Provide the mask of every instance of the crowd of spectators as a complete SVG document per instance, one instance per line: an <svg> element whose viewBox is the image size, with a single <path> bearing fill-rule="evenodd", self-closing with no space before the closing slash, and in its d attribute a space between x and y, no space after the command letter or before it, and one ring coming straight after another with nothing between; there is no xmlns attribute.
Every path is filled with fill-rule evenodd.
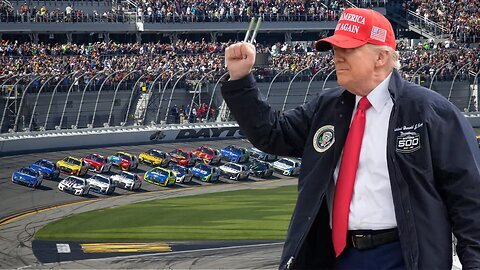
<svg viewBox="0 0 480 270"><path fill-rule="evenodd" d="M4 4L0 5L1 21L16 22L122 22L132 20L132 16L125 16L126 12L132 12L138 16L133 18L133 22L138 18L147 22L160 22L164 23L175 22L210 22L247 21L254 16L259 16L266 21L324 21L337 20L340 13L351 4L344 0L226 0L222 1L210 0L139 0L130 2L132 4L126 7L117 7L101 12L94 10L90 12L75 8L70 5L63 9L57 8L50 10L46 5L38 6L26 2L20 5L18 11ZM386 0L357 0L352 2L358 6L365 7L383 6Z"/></svg>
<svg viewBox="0 0 480 270"><path fill-rule="evenodd" d="M137 14L148 22L170 22L174 21L183 22L194 22L247 21L254 16L258 16L267 21L321 21L334 20L338 19L340 12L348 6L346 2L341 0L227 0L223 1L209 0L179 0L175 1L157 0L138 0Z"/></svg>
<svg viewBox="0 0 480 270"><path fill-rule="evenodd" d="M404 2L404 6L426 20L430 20L439 24L447 29L450 34L452 34L454 39L463 42L480 42L480 1L476 0L461 0L457 1L445 0L409 0Z"/></svg>
<svg viewBox="0 0 480 270"><path fill-rule="evenodd" d="M185 77L186 80L195 82L208 72L212 71L206 80L216 81L226 72L223 55L225 48L233 42L220 43L196 42L185 40L179 40L174 44L148 43L143 44L129 43L123 44L99 42L92 44L38 44L3 41L0 44L0 75L36 75L43 74L56 77L51 83L58 81L69 73L86 74L81 78L85 83L101 70L104 74L95 78L100 81L117 70L126 70L110 78L111 82L117 82L122 79L126 72L134 70L138 72L133 75L132 80L143 74L147 82L152 81L158 76L161 82L167 81L175 72L191 70ZM440 80L451 80L459 69L466 63L471 64L463 70L464 77L470 72L475 75L480 69L480 54L478 49L461 48L454 42L446 42L438 43L430 42L420 43L411 48L400 41L399 46L403 77L409 79L415 74L427 76L433 74L435 70L441 68L436 78ZM296 73L303 69L310 70L298 79L309 79L311 75L322 69L317 79L323 79L333 68L333 57L331 53L323 53L313 52L312 43L305 42L258 45L258 52L269 55L267 65L257 67L255 73L257 80L267 82L280 72L284 73L284 80L289 80Z"/></svg>

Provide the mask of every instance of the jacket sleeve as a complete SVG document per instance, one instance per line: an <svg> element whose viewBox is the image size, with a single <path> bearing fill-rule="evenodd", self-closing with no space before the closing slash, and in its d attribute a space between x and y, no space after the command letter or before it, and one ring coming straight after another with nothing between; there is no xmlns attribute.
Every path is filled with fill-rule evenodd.
<svg viewBox="0 0 480 270"><path fill-rule="evenodd" d="M254 146L266 152L279 155L296 156L298 157L302 155L304 146L309 132L312 118L318 101L318 97L312 101L306 104L293 109L282 112L274 111L261 94L257 87L253 74L247 76L239 80L231 81L225 81L222 86L222 95L228 106L243 132Z"/></svg>
<svg viewBox="0 0 480 270"><path fill-rule="evenodd" d="M453 227L453 232L457 239L457 253L464 269L480 268L480 262L480 150L473 130L470 124L460 111L455 108L449 103L445 102L435 109L432 121L434 127L431 132L431 145L435 178L444 199Z"/></svg>

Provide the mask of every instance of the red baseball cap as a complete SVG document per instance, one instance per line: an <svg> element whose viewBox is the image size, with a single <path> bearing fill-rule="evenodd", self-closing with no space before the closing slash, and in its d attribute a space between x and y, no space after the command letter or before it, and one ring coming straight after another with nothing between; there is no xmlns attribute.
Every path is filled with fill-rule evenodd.
<svg viewBox="0 0 480 270"><path fill-rule="evenodd" d="M396 43L393 29L389 21L380 13L370 9L352 8L348 8L341 15L335 30L334 35L329 37L318 40L315 44L315 48L319 51L331 50L332 45L342 48L356 48L367 43L378 45L384 45L396 49Z"/></svg>

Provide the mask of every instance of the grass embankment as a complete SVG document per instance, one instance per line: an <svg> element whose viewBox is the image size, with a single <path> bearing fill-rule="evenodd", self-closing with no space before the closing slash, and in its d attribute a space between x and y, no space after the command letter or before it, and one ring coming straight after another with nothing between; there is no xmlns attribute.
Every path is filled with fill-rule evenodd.
<svg viewBox="0 0 480 270"><path fill-rule="evenodd" d="M87 212L59 220L49 224L36 233L35 238L39 240L107 241L166 241L195 240L284 240L297 195L296 185L269 189L254 189L216 193L150 201L123 206Z"/></svg>

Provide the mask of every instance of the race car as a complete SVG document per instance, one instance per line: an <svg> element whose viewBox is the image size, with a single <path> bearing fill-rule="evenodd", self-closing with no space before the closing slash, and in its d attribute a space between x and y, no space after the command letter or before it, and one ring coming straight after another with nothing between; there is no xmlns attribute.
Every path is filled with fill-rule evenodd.
<svg viewBox="0 0 480 270"><path fill-rule="evenodd" d="M140 188L142 183L142 181L141 176L135 173L124 171L119 172L121 173L111 176L110 178L116 186L126 189L131 190L135 190Z"/></svg>
<svg viewBox="0 0 480 270"><path fill-rule="evenodd" d="M81 176L86 174L88 170L89 166L87 163L86 163L81 159L75 157L69 156L59 161L56 164L56 165L60 172L61 172L72 175Z"/></svg>
<svg viewBox="0 0 480 270"><path fill-rule="evenodd" d="M40 186L42 182L43 177L42 173L33 169L29 167L23 167L13 173L11 178L13 183L27 185L25 186L33 187L35 188Z"/></svg>
<svg viewBox="0 0 480 270"><path fill-rule="evenodd" d="M218 181L219 179L220 174L218 169L217 168L206 164L200 163L191 168L190 171L193 176L204 182L207 182Z"/></svg>
<svg viewBox="0 0 480 270"><path fill-rule="evenodd" d="M191 152L193 153L192 154L198 157L206 164L216 164L220 163L221 159L220 153L219 151L214 149L207 146L201 146Z"/></svg>
<svg viewBox="0 0 480 270"><path fill-rule="evenodd" d="M170 186L175 184L176 182L176 178L172 171L164 168L158 167L156 167L151 170L146 172L144 176L144 180L148 182L156 185L165 186Z"/></svg>
<svg viewBox="0 0 480 270"><path fill-rule="evenodd" d="M183 166L179 165L175 163L171 163L173 164L170 164L169 168L175 176L176 178L176 183L187 183L192 181L193 176L190 172L189 169Z"/></svg>
<svg viewBox="0 0 480 270"><path fill-rule="evenodd" d="M248 150L250 154L250 157L256 158L256 159L264 161L273 161L278 159L278 156L273 154L266 153L254 147L252 147L248 149Z"/></svg>
<svg viewBox="0 0 480 270"><path fill-rule="evenodd" d="M291 159L287 158L283 158L277 161L276 161L272 164L275 171L283 175L290 176L294 176L299 174L301 165L300 161L298 161Z"/></svg>
<svg viewBox="0 0 480 270"><path fill-rule="evenodd" d="M250 174L251 175L258 177L265 178L272 176L273 172L273 168L271 164L257 159L254 159L248 166Z"/></svg>
<svg viewBox="0 0 480 270"><path fill-rule="evenodd" d="M89 185L91 190L94 192L102 194L112 194L115 190L115 185L112 180L108 177L100 174L96 174L91 177L87 179L86 180Z"/></svg>
<svg viewBox="0 0 480 270"><path fill-rule="evenodd" d="M110 171L112 165L113 164L109 161L103 156L99 154L95 153L89 155L82 159L89 165L89 169L95 172L101 173Z"/></svg>
<svg viewBox="0 0 480 270"><path fill-rule="evenodd" d="M142 163L149 164L155 167L160 166L165 167L169 164L170 158L168 154L162 151L154 149L150 149L145 152L141 153L139 156L139 162Z"/></svg>
<svg viewBox="0 0 480 270"><path fill-rule="evenodd" d="M60 173L55 164L56 163L43 159L41 159L37 161L30 165L31 168L43 174L43 179L56 179L58 178Z"/></svg>
<svg viewBox="0 0 480 270"><path fill-rule="evenodd" d="M113 155L107 157L108 161L109 161L115 166L119 168L124 171L127 171L138 168L138 159L135 155L128 153L122 152L118 152Z"/></svg>
<svg viewBox="0 0 480 270"><path fill-rule="evenodd" d="M480 135L478 135L476 136L477 142L480 148Z"/></svg>
<svg viewBox="0 0 480 270"><path fill-rule="evenodd" d="M247 179L249 176L249 170L247 166L245 165L232 162L229 162L219 167L220 173L222 175L229 179L234 180L238 180Z"/></svg>
<svg viewBox="0 0 480 270"><path fill-rule="evenodd" d="M219 150L223 160L239 163L243 163L248 161L249 159L249 153L245 148L236 146L234 145L230 145L226 147Z"/></svg>
<svg viewBox="0 0 480 270"><path fill-rule="evenodd" d="M58 187L59 190L65 192L73 194L79 196L87 195L89 193L90 187L86 180L82 178L74 176L69 176L59 182Z"/></svg>
<svg viewBox="0 0 480 270"><path fill-rule="evenodd" d="M177 148L170 152L169 151L170 161L178 164L182 166L189 167L193 166L197 163L198 159L197 157L193 156L192 156L191 152L185 150L180 148Z"/></svg>

